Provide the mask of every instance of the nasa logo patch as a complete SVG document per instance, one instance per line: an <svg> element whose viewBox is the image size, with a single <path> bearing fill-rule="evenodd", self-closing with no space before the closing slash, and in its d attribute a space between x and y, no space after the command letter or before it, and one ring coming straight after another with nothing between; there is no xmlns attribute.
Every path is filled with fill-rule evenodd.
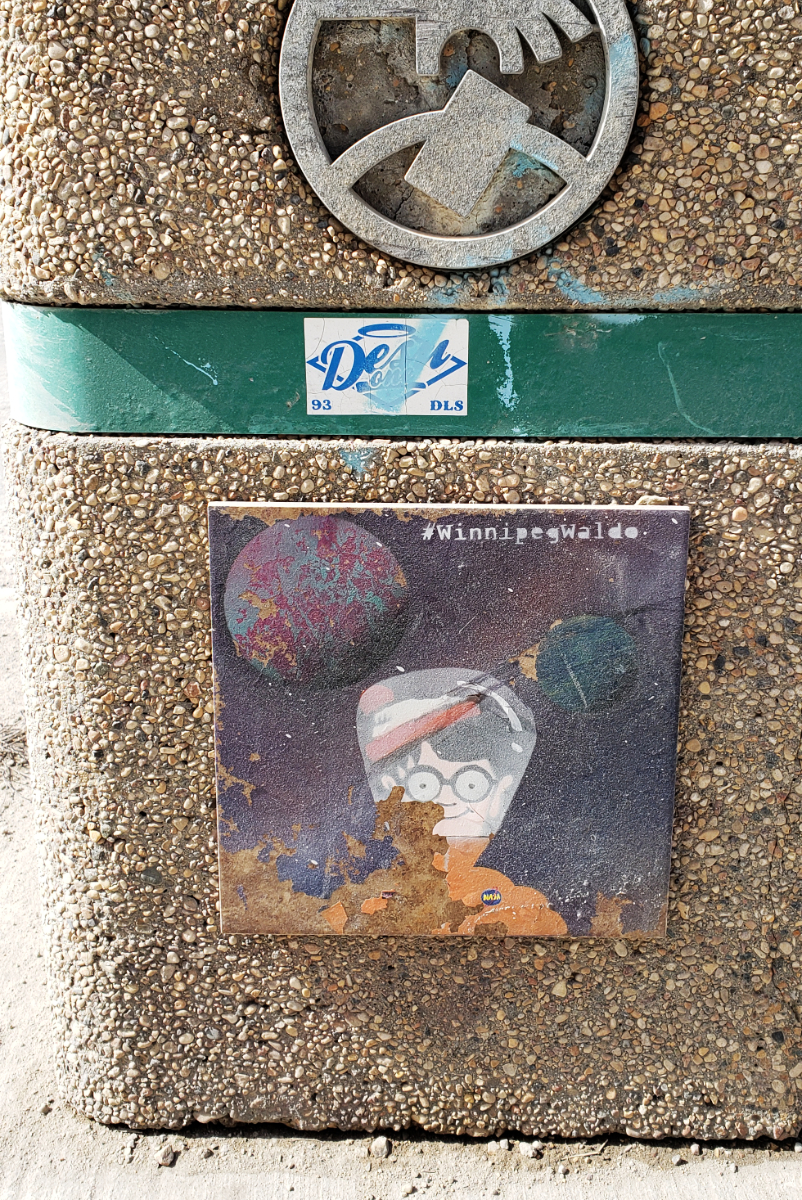
<svg viewBox="0 0 802 1200"><path fill-rule="evenodd" d="M495 906L501 903L502 899L502 894L497 888L491 888L483 891L481 898L484 905L489 906Z"/></svg>

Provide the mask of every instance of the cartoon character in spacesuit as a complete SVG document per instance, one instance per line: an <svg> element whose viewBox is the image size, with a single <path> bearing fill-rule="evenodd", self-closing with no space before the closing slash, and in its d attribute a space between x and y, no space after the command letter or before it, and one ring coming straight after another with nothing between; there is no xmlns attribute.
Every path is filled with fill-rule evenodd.
<svg viewBox="0 0 802 1200"><path fill-rule="evenodd" d="M385 800L394 787L404 787L406 801L434 802L443 806L444 816L432 832L447 837L485 837L498 831L525 771L536 742L536 730L531 712L505 685L481 672L443 668L405 674L374 685L361 696L358 715L358 732L368 778L376 802Z"/></svg>
<svg viewBox="0 0 802 1200"><path fill-rule="evenodd" d="M485 672L443 667L396 676L371 686L361 697L357 717L357 730L369 784L376 803L386 800L394 789L403 788L403 802L430 802L442 807L443 815L431 832L448 840L446 855L435 855L435 865L446 872L450 895L470 907L483 906L480 914L467 918L458 932L470 932L484 920L505 921L510 933L560 934L567 928L543 895L533 889L520 887L499 872L476 866L476 862L500 828L525 772L538 738L532 713L513 691Z"/></svg>

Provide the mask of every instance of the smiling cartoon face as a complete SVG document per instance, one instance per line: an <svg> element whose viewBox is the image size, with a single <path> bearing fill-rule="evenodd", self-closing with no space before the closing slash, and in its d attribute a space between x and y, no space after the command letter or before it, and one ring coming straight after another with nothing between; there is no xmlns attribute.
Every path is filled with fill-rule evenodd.
<svg viewBox="0 0 802 1200"><path fill-rule="evenodd" d="M368 779L376 803L384 801L394 788L404 788L404 802L427 802L442 805L444 815L432 832L450 838L484 838L498 831L525 771L537 738L532 714L513 692L494 678L480 672L445 668L418 672L382 681L364 692L358 710L357 727Z"/></svg>
<svg viewBox="0 0 802 1200"><path fill-rule="evenodd" d="M405 790L404 801L433 802L442 805L445 814L432 831L439 835L455 837L485 837L499 829L513 795L514 776L508 774L498 780L489 759L455 762L440 758L429 742L424 740L416 754L409 755L403 763L397 762L392 770L382 775L381 784L389 792L394 786L403 786Z"/></svg>

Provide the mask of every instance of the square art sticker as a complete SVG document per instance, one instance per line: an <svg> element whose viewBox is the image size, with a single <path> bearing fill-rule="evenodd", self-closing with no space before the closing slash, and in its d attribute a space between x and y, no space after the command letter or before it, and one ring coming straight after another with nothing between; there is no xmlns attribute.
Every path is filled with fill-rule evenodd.
<svg viewBox="0 0 802 1200"><path fill-rule="evenodd" d="M305 318L305 341L308 414L323 416L359 415L408 416L466 416L468 407L468 363L469 321L465 318L434 317L378 319L333 316Z"/></svg>
<svg viewBox="0 0 802 1200"><path fill-rule="evenodd" d="M230 933L642 937L664 934L671 847L679 685L689 513L686 508L346 506L218 503L209 506L222 925Z"/></svg>

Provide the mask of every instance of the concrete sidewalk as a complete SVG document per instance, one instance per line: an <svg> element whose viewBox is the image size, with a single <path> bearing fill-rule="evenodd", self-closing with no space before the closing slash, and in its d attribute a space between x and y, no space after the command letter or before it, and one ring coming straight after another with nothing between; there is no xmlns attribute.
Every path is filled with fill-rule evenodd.
<svg viewBox="0 0 802 1200"><path fill-rule="evenodd" d="M132 1134L127 1128L98 1126L76 1115L57 1099L51 1059L45 968L41 945L34 808L24 755L22 692L19 680L12 561L6 520L0 521L0 981L0 1200L141 1200L141 1196L203 1200L262 1200L292 1196L292 1200L395 1200L404 1196L504 1197L559 1196L567 1200L695 1200L700 1197L779 1200L802 1196L802 1155L794 1153L794 1144L716 1147L705 1144L702 1155L692 1156L689 1145L638 1143L615 1137L608 1142L549 1142L538 1159L523 1157L513 1137L509 1149L494 1143L432 1137L414 1132L393 1137L390 1158L369 1157L370 1135L302 1134L276 1126L224 1128L199 1125L178 1136ZM168 1145L174 1152L172 1165L159 1168L154 1157ZM3 385L0 422L8 418Z"/></svg>

